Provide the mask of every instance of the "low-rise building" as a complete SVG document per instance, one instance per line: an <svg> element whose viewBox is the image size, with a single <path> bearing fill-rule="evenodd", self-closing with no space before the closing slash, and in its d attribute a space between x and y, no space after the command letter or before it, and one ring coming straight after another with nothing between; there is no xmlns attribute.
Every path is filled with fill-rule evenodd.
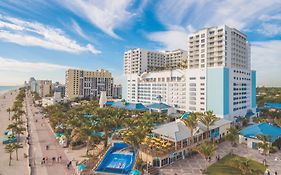
<svg viewBox="0 0 281 175"><path fill-rule="evenodd" d="M144 161L149 163L155 167L162 167L171 164L180 159L183 159L187 157L191 154L194 147L208 140L217 140L221 138L227 134L227 128L230 128L232 122L228 120L224 119L220 119L214 123L214 125L210 126L210 138L208 136L207 128L203 124L199 122L197 128L193 132L193 136L190 129L190 128L186 126L182 120L178 119L176 121L164 124L152 130L152 135L155 137L146 137L144 141L140 146L139 151L139 157Z"/></svg>
<svg viewBox="0 0 281 175"><path fill-rule="evenodd" d="M258 143L262 141L257 138L258 135L264 135L268 137L268 143L271 144L275 142L277 140L281 138L281 128L272 124L268 123L257 123L259 124L254 124L247 127L241 130L239 136L239 143L242 144L246 144L248 148L258 149Z"/></svg>

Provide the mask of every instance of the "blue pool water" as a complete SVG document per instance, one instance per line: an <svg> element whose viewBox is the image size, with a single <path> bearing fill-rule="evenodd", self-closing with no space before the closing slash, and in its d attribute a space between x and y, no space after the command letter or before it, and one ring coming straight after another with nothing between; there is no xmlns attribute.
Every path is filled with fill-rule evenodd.
<svg viewBox="0 0 281 175"><path fill-rule="evenodd" d="M114 143L113 145L108 151L105 155L103 159L98 167L95 171L98 172L112 173L116 174L129 175L131 171L135 161L135 153L132 151L125 150L123 149L128 147L128 145L124 143Z"/></svg>

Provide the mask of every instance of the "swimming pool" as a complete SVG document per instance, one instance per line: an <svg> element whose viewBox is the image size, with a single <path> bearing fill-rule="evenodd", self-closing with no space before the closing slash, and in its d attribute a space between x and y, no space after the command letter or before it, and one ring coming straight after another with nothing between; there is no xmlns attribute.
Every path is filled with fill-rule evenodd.
<svg viewBox="0 0 281 175"><path fill-rule="evenodd" d="M112 173L116 174L129 175L131 171L135 161L135 153L124 148L128 148L128 145L124 143L114 143L112 147L108 150L103 159L96 170L95 171L97 172Z"/></svg>

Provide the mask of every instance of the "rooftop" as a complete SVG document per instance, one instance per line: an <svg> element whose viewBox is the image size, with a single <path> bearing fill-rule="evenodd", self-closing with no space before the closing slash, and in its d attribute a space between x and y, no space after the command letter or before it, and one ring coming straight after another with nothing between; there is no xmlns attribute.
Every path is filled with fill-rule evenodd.
<svg viewBox="0 0 281 175"><path fill-rule="evenodd" d="M149 105L148 104L147 108L156 109L167 109L172 107L168 105L163 103L154 103Z"/></svg>
<svg viewBox="0 0 281 175"><path fill-rule="evenodd" d="M264 107L267 108L272 108L281 109L281 104L279 103L264 103Z"/></svg>
<svg viewBox="0 0 281 175"><path fill-rule="evenodd" d="M125 109L130 110L135 110L144 111L149 110L141 103L131 103L120 101L118 102L114 102L111 106L113 107Z"/></svg>
<svg viewBox="0 0 281 175"><path fill-rule="evenodd" d="M277 139L281 136L281 128L278 127L272 124L266 123L258 123L260 124L255 124L247 127L240 131L241 132L239 133L245 137L252 138L256 138L257 135L266 135L270 137L271 138L269 138L271 142L276 140Z"/></svg>
<svg viewBox="0 0 281 175"><path fill-rule="evenodd" d="M185 139L191 137L191 133L190 129L186 126L182 120L178 119L178 120L162 125L151 131L154 133L158 134L167 139L175 142L176 141L177 142ZM231 121L224 119L220 119L215 122L214 125L210 126L210 130L213 129L217 128L224 125L232 123L231 122ZM198 134L207 131L207 128L202 123L198 122L198 126L197 129L194 130L194 134Z"/></svg>

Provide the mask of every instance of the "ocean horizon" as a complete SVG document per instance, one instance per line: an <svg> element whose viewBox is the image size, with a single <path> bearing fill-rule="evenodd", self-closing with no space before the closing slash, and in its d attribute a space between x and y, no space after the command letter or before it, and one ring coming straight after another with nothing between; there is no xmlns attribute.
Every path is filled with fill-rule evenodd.
<svg viewBox="0 0 281 175"><path fill-rule="evenodd" d="M7 91L12 90L18 89L20 86L0 86L0 94Z"/></svg>

